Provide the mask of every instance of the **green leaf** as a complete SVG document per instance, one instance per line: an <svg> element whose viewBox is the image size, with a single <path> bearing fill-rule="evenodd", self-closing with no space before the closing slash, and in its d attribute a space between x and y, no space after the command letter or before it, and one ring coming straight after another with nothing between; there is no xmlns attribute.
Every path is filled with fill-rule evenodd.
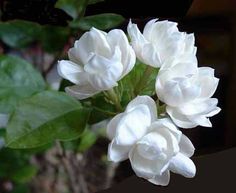
<svg viewBox="0 0 236 193"><path fill-rule="evenodd" d="M70 23L71 27L75 28L79 28L86 31L93 27L97 28L101 30L105 30L113 28L121 24L125 20L123 16L117 14L109 13L103 13L105 14L101 14L84 17L82 18L78 21L74 21Z"/></svg>
<svg viewBox="0 0 236 193"><path fill-rule="evenodd" d="M39 37L41 32L41 28L40 25L37 24L32 22L17 20L12 20L14 21L4 22L0 22L0 37L3 42L8 45L15 48L20 48L25 47L29 44L33 42Z"/></svg>
<svg viewBox="0 0 236 193"><path fill-rule="evenodd" d="M70 33L70 32L69 28L55 26L51 26L47 25L48 26L43 26L42 31L40 42L41 40L43 48L46 52L52 53L57 51L61 51L65 45L68 40Z"/></svg>
<svg viewBox="0 0 236 193"><path fill-rule="evenodd" d="M87 105L91 106L92 110L88 121L89 124L94 124L106 119L113 117L115 114L116 116L116 110L115 106L110 103L109 103L105 100L105 96L103 94L99 94L89 99L89 103L91 103ZM86 103L86 101L83 102Z"/></svg>
<svg viewBox="0 0 236 193"><path fill-rule="evenodd" d="M35 95L28 99L20 102L10 119L7 129L6 140L7 146L13 148L32 148L44 145L58 139L59 140L72 140L78 137L85 128L90 111L90 109L82 107L82 106L78 101L62 92L50 91L45 91Z"/></svg>
<svg viewBox="0 0 236 193"><path fill-rule="evenodd" d="M20 100L24 98L28 97L37 92L45 89L45 83L39 72L36 71L32 66L32 65L25 61L19 58L10 56L3 55L1 56L0 57L0 112L3 113L9 113L13 111L15 106L18 102Z"/></svg>
<svg viewBox="0 0 236 193"><path fill-rule="evenodd" d="M68 39L70 34L70 29L66 27L53 26L47 25L40 25L36 23L22 20L15 20L11 21L5 22L0 22L0 39L7 45L14 48L24 48L26 47L33 42L40 42L45 50L45 51L50 52L52 52L61 51Z"/></svg>
<svg viewBox="0 0 236 193"><path fill-rule="evenodd" d="M78 17L85 8L87 6L88 0L58 0L55 6L55 7L59 8L63 10L69 15L74 18L74 19Z"/></svg>
<svg viewBox="0 0 236 193"><path fill-rule="evenodd" d="M88 3L88 5L91 5L96 4L104 1L106 0L89 0Z"/></svg>
<svg viewBox="0 0 236 193"><path fill-rule="evenodd" d="M38 170L35 166L31 165L25 165L27 166L18 169L11 178L14 182L19 183L25 183L30 181L36 174Z"/></svg>
<svg viewBox="0 0 236 193"><path fill-rule="evenodd" d="M137 61L136 65L135 66L132 71L119 82L118 90L121 95L121 101L123 106L126 106L128 102L132 100L136 95L134 92L134 90L135 86L139 86L137 84L143 76L147 66ZM139 95L147 95L151 96L155 94L155 82L159 69L155 68L153 68L151 73L148 78L148 80L141 91L140 91Z"/></svg>
<svg viewBox="0 0 236 193"><path fill-rule="evenodd" d="M83 152L90 148L96 141L97 139L97 137L95 133L87 129L86 129L83 133L80 139L80 144L79 142L78 150L79 152Z"/></svg>

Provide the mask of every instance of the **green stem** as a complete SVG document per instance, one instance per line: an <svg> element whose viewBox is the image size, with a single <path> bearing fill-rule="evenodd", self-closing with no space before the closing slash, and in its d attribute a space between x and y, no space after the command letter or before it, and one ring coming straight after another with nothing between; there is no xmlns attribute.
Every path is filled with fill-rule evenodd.
<svg viewBox="0 0 236 193"><path fill-rule="evenodd" d="M105 91L106 94L111 101L115 106L118 112L122 112L123 110L122 105L121 107L120 101L116 93L113 88L107 91Z"/></svg>
<svg viewBox="0 0 236 193"><path fill-rule="evenodd" d="M153 70L153 68L151 66L147 65L142 77L140 79L137 83L134 89L134 94L137 95L142 91L148 82L149 78L149 77L151 74Z"/></svg>
<svg viewBox="0 0 236 193"><path fill-rule="evenodd" d="M94 109L103 113L110 116L114 116L118 113L107 111L106 111L98 107L94 106L91 108L95 108Z"/></svg>

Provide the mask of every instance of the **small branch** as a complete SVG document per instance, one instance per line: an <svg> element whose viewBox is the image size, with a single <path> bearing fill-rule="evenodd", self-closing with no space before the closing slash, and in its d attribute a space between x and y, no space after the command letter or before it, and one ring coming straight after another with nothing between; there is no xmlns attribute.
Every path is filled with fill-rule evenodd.
<svg viewBox="0 0 236 193"><path fill-rule="evenodd" d="M111 100L111 101L115 106L118 112L122 112L123 110L122 105L121 107L120 101L116 93L113 88L109 90L104 92L105 96L107 96L107 98Z"/></svg>
<svg viewBox="0 0 236 193"><path fill-rule="evenodd" d="M119 164L118 163L114 163L113 162L109 163L109 164L107 168L107 172L105 185L105 189L108 188L110 188L112 184L114 176L115 176L116 170Z"/></svg>
<svg viewBox="0 0 236 193"><path fill-rule="evenodd" d="M61 161L68 176L69 188L71 193L79 193L81 192L76 181L76 176L75 176L73 167L71 167L71 165L68 158L67 159L66 153L62 147L61 146L60 142L58 140L56 143L56 146L58 150L59 156L60 154Z"/></svg>

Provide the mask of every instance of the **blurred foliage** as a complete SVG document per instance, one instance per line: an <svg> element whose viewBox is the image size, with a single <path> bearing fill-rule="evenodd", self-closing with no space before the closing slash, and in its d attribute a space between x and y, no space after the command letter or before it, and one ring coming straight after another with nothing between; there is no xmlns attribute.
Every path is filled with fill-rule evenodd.
<svg viewBox="0 0 236 193"><path fill-rule="evenodd" d="M69 25L73 28L79 28L79 29L87 31L88 30L92 27L93 27L97 28L101 30L105 30L113 28L119 25L123 22L124 22L124 18L120 15L111 13L102 13L104 14L100 14L89 16L84 17L79 20L72 21Z"/></svg>
<svg viewBox="0 0 236 193"><path fill-rule="evenodd" d="M3 42L7 45L14 48L24 48L28 46L32 43L37 42L41 43L43 48L46 52L56 52L62 50L64 46L67 41L70 34L70 29L68 28L57 26L53 26L47 25L43 26L32 22L20 20L14 20L12 21L4 22L0 22L0 37Z"/></svg>
<svg viewBox="0 0 236 193"><path fill-rule="evenodd" d="M0 113L10 117L6 128L0 128L0 192L7 191L1 187L2 183L8 183L13 186L6 192L19 193L25 193L30 192L28 184L38 172L39 168L32 164L32 158L36 158L36 155L45 156L47 151L57 149L55 145L55 141L60 141L64 150L69 150L76 152L83 153L90 149L104 132L98 129L94 129L91 125L110 118L117 113L114 105L108 101L103 93L96 95L88 100L79 101L60 91L64 91L65 87L72 84L64 79L61 83L59 92L50 90L45 80L44 80L48 72L44 68L44 58L48 55L52 57L52 64L48 64L50 70L57 61L64 58L66 50L74 39L81 35L86 31L93 27L103 30L114 28L121 24L124 20L123 16L113 13L104 13L86 16L86 7L101 2L105 0L4 0L1 3L0 40ZM34 59L34 54L41 57L39 61L40 65ZM10 56L14 54L29 59L30 62L15 56ZM120 95L125 96L119 89L115 91Z"/></svg>
<svg viewBox="0 0 236 193"><path fill-rule="evenodd" d="M0 58L0 113L9 113L13 111L19 100L26 98L37 92L45 89L45 83L42 77L39 72L34 69L31 64L19 58L10 56L6 56L2 55Z"/></svg>

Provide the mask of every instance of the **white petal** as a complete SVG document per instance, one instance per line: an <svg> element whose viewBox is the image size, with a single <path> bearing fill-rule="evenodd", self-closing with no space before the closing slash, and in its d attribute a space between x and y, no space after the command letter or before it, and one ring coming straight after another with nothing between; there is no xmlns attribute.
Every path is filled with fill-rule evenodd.
<svg viewBox="0 0 236 193"><path fill-rule="evenodd" d="M122 76L123 77L129 73L132 69L134 66L136 58L134 51L130 45L127 38L125 34L122 30L116 29L112 30L108 33L107 39L112 48L115 49L115 47L119 47L122 56L121 61L123 65L123 69Z"/></svg>
<svg viewBox="0 0 236 193"><path fill-rule="evenodd" d="M192 128L197 126L198 124L195 123L188 119L188 117L184 115L177 110L177 108L173 108L173 107L168 106L167 105L166 110L168 114L171 118L174 123L179 127L184 128Z"/></svg>
<svg viewBox="0 0 236 193"><path fill-rule="evenodd" d="M136 24L132 24L132 22L130 21L127 28L128 33L131 40L131 44L134 50L137 57L140 61L144 62L142 56L142 48L144 44L148 43L145 38L139 30Z"/></svg>
<svg viewBox="0 0 236 193"><path fill-rule="evenodd" d="M210 112L215 109L218 102L218 99L214 98L208 98L210 99L202 100L196 100L191 103L192 102L184 104L179 108L179 110L180 112L186 115L202 114L206 114Z"/></svg>
<svg viewBox="0 0 236 193"><path fill-rule="evenodd" d="M137 176L140 177L147 179L150 179L157 175L162 169L166 164L157 160L149 160L144 157L138 153L136 147L134 146L129 153L129 157L131 164L132 168Z"/></svg>
<svg viewBox="0 0 236 193"><path fill-rule="evenodd" d="M169 168L172 172L183 175L184 177L191 178L195 176L196 172L196 168L192 160L188 158L188 157L181 153L178 153L175 157L174 156L170 162Z"/></svg>
<svg viewBox="0 0 236 193"><path fill-rule="evenodd" d="M219 79L215 77L214 76L214 69L207 67L200 67L199 70L198 76L198 80L196 80L200 83L201 87L201 98L208 98L212 96L215 92L217 88L219 81Z"/></svg>
<svg viewBox="0 0 236 193"><path fill-rule="evenodd" d="M150 112L147 106L142 104L137 106L132 110L128 112L124 113L124 115L121 119L117 127L116 136L117 143L121 145L132 145L138 140L146 134L147 130L151 123L151 117Z"/></svg>
<svg viewBox="0 0 236 193"><path fill-rule="evenodd" d="M157 118L157 110L155 101L149 96L145 96L147 95L143 96L138 96L129 103L126 109L127 112L131 111L134 108L138 105L141 104L147 105L148 109L149 108L151 116L151 120L152 122L156 120Z"/></svg>
<svg viewBox="0 0 236 193"><path fill-rule="evenodd" d="M153 19L149 21L145 26L143 32L144 37L148 39L149 41L152 40L153 32L155 25L155 24L158 19Z"/></svg>
<svg viewBox="0 0 236 193"><path fill-rule="evenodd" d="M78 53L78 49L74 47L72 48L70 48L68 52L68 54L69 60L75 63L80 65L84 65L80 58L79 57Z"/></svg>
<svg viewBox="0 0 236 193"><path fill-rule="evenodd" d="M194 84L192 84L191 79L187 78L176 78L169 80L167 80L163 86L164 98L164 102L168 105L172 106L177 107L195 99L200 95L201 90L199 86Z"/></svg>
<svg viewBox="0 0 236 193"><path fill-rule="evenodd" d="M65 91L70 95L81 100L84 99L88 98L100 92L100 91L97 90L92 87L90 86L92 85L85 85L79 86L81 85L76 85L74 86L66 87Z"/></svg>
<svg viewBox="0 0 236 193"><path fill-rule="evenodd" d="M158 119L158 120L152 123L149 129L150 130L157 130L158 132L158 128L165 128L169 130L175 137L177 140L178 141L179 141L182 135L182 133L173 123L169 118L161 118L163 119Z"/></svg>
<svg viewBox="0 0 236 193"><path fill-rule="evenodd" d="M209 118L206 117L206 115L192 115L190 116L191 115L187 116L189 120L190 120L197 125L203 126L206 127L212 127L212 125L209 119Z"/></svg>
<svg viewBox="0 0 236 193"><path fill-rule="evenodd" d="M114 138L116 133L117 127L120 122L121 118L123 117L124 113L121 113L112 118L112 120L108 123L107 128L107 135L110 140Z"/></svg>
<svg viewBox="0 0 236 193"><path fill-rule="evenodd" d="M141 56L143 57L139 59L141 60L146 64L156 68L161 66L162 64L162 62L158 52L157 51L154 45L150 43L147 43L143 45L141 51Z"/></svg>
<svg viewBox="0 0 236 193"><path fill-rule="evenodd" d="M170 173L167 169L163 174L159 176L160 175L156 175L154 178L147 180L150 182L156 185L167 186L169 184L170 178Z"/></svg>
<svg viewBox="0 0 236 193"><path fill-rule="evenodd" d="M131 39L131 42L137 42L141 44L141 45L145 43L147 43L147 42L144 37L142 33L139 30L137 24L133 24L131 21L130 19L130 21L127 28L128 33Z"/></svg>
<svg viewBox="0 0 236 193"><path fill-rule="evenodd" d="M182 133L181 139L179 144L180 148L180 152L184 154L185 156L190 157L194 154L195 149L192 143L188 137L183 134Z"/></svg>
<svg viewBox="0 0 236 193"><path fill-rule="evenodd" d="M108 59L98 55L94 55L90 60L89 63L86 64L84 68L85 70L89 75L89 81L93 87L99 90L106 90L111 88L115 86L117 86L117 82L120 78L122 74L123 69L123 65L117 60L108 60Z"/></svg>
<svg viewBox="0 0 236 193"><path fill-rule="evenodd" d="M194 55L196 55L196 47L194 46L195 42L195 38L193 33L191 34L187 34L185 38L185 50L183 51L188 52L189 52Z"/></svg>
<svg viewBox="0 0 236 193"><path fill-rule="evenodd" d="M65 79L69 80L70 81L75 84L80 84L87 80L84 80L85 76L84 69L83 71L82 67L68 60L62 60L58 62L57 68L59 75Z"/></svg>
<svg viewBox="0 0 236 193"><path fill-rule="evenodd" d="M221 108L217 107L215 107L212 111L207 114L206 113L206 117L211 117L217 114L221 111Z"/></svg>
<svg viewBox="0 0 236 193"><path fill-rule="evenodd" d="M75 47L77 51L77 55L75 56L81 60L83 64L86 64L90 58L91 57L91 53L96 53L105 57L109 57L111 53L110 54L111 51L109 46L106 40L106 33L102 31L98 30L92 27L90 31L83 34L80 39L76 41L74 47Z"/></svg>
<svg viewBox="0 0 236 193"><path fill-rule="evenodd" d="M118 162L123 161L127 159L128 159L128 154L131 148L130 146L122 146L117 144L115 140L111 140L113 141L109 144L108 151L108 159L109 161Z"/></svg>

